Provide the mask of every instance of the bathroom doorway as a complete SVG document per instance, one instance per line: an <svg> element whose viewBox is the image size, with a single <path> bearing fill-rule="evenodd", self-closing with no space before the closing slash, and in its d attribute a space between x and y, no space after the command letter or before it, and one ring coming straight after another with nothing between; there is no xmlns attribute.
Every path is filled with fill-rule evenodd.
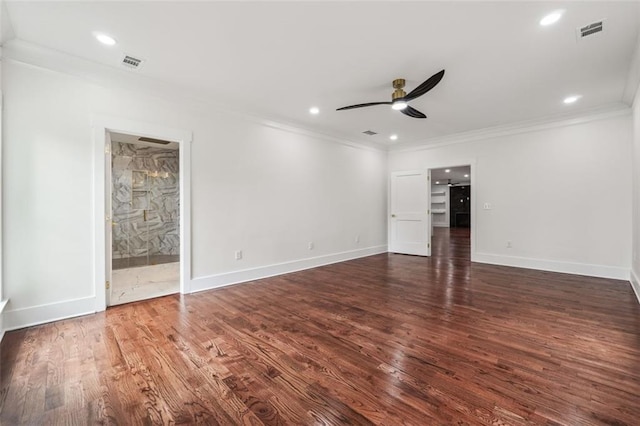
<svg viewBox="0 0 640 426"><path fill-rule="evenodd" d="M110 286L108 290L107 305L112 306L176 293L180 292L180 222L180 158L179 143L120 133L110 132L111 194L110 198L111 238Z"/></svg>

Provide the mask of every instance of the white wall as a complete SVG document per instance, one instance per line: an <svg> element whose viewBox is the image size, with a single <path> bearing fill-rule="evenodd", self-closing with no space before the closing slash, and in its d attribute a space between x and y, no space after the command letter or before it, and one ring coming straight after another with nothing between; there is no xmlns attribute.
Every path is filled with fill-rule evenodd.
<svg viewBox="0 0 640 426"><path fill-rule="evenodd" d="M9 328L81 313L95 293L93 286L93 172L91 118L94 114L114 116L192 131L192 288L199 289L386 250L386 217L387 155L383 151L341 144L302 132L291 132L189 103L167 101L90 83L76 77L6 60L3 64L3 88L5 96L4 134L5 294L10 300L5 319ZM243 260L234 261L234 250L243 249ZM316 247L311 251L306 247L311 240Z"/></svg>
<svg viewBox="0 0 640 426"><path fill-rule="evenodd" d="M475 160L476 222L475 235L476 253L471 255L477 261L575 273L628 279L631 262L631 159L632 133L631 116L625 115L577 124L555 127L426 149L413 149L389 153L389 170L395 171L429 167L433 164L463 164L470 159ZM492 210L483 210L483 203L491 203ZM507 240L512 242L513 248L506 248Z"/></svg>
<svg viewBox="0 0 640 426"><path fill-rule="evenodd" d="M632 224L632 270L631 274L632 284L639 302L640 302L640 98L637 92L633 107L633 127L634 131L633 138L633 171L632 194L633 207ZM638 91L640 94L640 87Z"/></svg>

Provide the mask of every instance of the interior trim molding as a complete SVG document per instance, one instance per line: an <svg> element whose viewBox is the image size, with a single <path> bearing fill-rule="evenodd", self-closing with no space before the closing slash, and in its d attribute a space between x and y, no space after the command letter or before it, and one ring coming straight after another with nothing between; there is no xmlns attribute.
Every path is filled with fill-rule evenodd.
<svg viewBox="0 0 640 426"><path fill-rule="evenodd" d="M631 268L630 275L630 280L631 286L635 294L639 304L640 304L640 279L637 273L632 269Z"/></svg>
<svg viewBox="0 0 640 426"><path fill-rule="evenodd" d="M381 245L362 249L304 259L261 267L213 275L192 280L191 285L191 293L208 290L312 268L387 252L387 245ZM475 261L482 263L566 273L616 279L629 280L638 301L640 304L640 280L637 273L623 268L594 265L495 255L484 253L477 253ZM0 331L0 341L4 332L95 313L96 302L94 296L2 312L3 327ZM2 301L0 305L0 311L5 307L7 301Z"/></svg>
<svg viewBox="0 0 640 426"><path fill-rule="evenodd" d="M123 90L132 91L156 98L160 97L171 102L179 102L200 110L212 110L222 115L233 116L251 122L293 133L313 136L317 138L352 147L388 152L396 152L425 150L467 142L536 131L584 123L591 121L630 114L630 106L623 102L616 103L574 113L550 116L539 119L469 131L456 134L393 145L388 145L360 140L354 141L340 135L326 134L299 124L287 123L280 117L268 117L257 111L235 110L232 104L220 102L195 91L182 88L122 69L101 64L18 39L13 39L5 44L2 51L3 58L31 66L76 77L104 87L113 87Z"/></svg>
<svg viewBox="0 0 640 426"><path fill-rule="evenodd" d="M544 259L527 258L523 257L499 255L487 253L477 253L473 261L481 263L522 268L587 276L623 280L628 281L630 277L630 270L627 268L602 265L596 265L572 262L559 261Z"/></svg>
<svg viewBox="0 0 640 426"><path fill-rule="evenodd" d="M4 315L3 311L7 304L8 300L3 300L1 301L0 302L0 342L1 342L3 338L5 333L4 322Z"/></svg>
<svg viewBox="0 0 640 426"><path fill-rule="evenodd" d="M191 283L191 292L194 293L246 282L281 275L331 264L388 252L388 245L379 245L366 248L355 250L336 253L265 266L223 273L193 279Z"/></svg>
<svg viewBox="0 0 640 426"><path fill-rule="evenodd" d="M260 124L264 126L273 128L290 133L312 137L339 144L363 150L388 152L388 149L372 142L367 143L360 141L356 142L336 137L303 127L283 123L250 115L245 116L251 118L253 122Z"/></svg>
<svg viewBox="0 0 640 426"><path fill-rule="evenodd" d="M389 147L389 152L408 152L434 149L446 146L482 140L551 129L569 126L631 114L631 109L626 104L614 104L585 111L578 114L548 117L544 119L527 121L465 132L411 143L399 144Z"/></svg>
<svg viewBox="0 0 640 426"><path fill-rule="evenodd" d="M387 146L373 142L355 141L336 135L325 134L298 124L287 123L280 118L266 116L256 111L247 111L245 106L241 108L229 102L222 102L195 90L190 90L123 69L94 62L19 39L15 39L5 44L3 58L26 65L79 78L89 83L109 88L115 88L140 94L154 98L161 98L167 101L180 103L182 107L187 106L200 111L213 111L224 116L233 116L243 120L288 132L310 136L320 139L356 148L387 152Z"/></svg>
<svg viewBox="0 0 640 426"><path fill-rule="evenodd" d="M32 326L70 318L95 313L95 296L81 298L53 303L7 311L3 313L4 319L4 330L8 331Z"/></svg>
<svg viewBox="0 0 640 426"><path fill-rule="evenodd" d="M94 151L94 190L93 194L94 212L94 259L93 272L95 293L96 311L102 311L106 309L107 301L105 291L105 284L108 274L106 262L107 238L105 223L112 223L105 201L108 192L106 184L111 177L111 171L104 160L107 154L110 166L110 148L107 141L107 132L113 132L130 134L174 141L179 144L180 206L180 293L190 293L189 285L191 281L191 147L193 135L191 130L170 128L157 123L151 123L131 120L124 118L95 114L91 116Z"/></svg>

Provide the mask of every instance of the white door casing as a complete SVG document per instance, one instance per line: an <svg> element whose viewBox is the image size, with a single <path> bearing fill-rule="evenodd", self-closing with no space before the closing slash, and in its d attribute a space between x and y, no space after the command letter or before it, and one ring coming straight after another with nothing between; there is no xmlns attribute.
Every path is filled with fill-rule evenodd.
<svg viewBox="0 0 640 426"><path fill-rule="evenodd" d="M112 168L112 156L111 152L112 148L110 131L107 131L105 137L105 169L106 173L105 184L105 259L105 268L106 294L106 306L111 306L112 284L112 245L113 223L112 198L112 181L111 176Z"/></svg>
<svg viewBox="0 0 640 426"><path fill-rule="evenodd" d="M94 115L92 121L94 148L94 212L95 216L94 227L94 277L96 302L95 307L96 311L105 311L107 304L107 292L105 288L105 283L108 279L111 267L111 229L105 230L111 227L111 170L110 166L111 158L105 159L105 152L110 144L109 132L131 134L172 141L179 143L180 197L180 293L185 294L191 293L191 214L190 210L191 160L191 152L192 132L188 130L176 129L153 123L136 121L110 116Z"/></svg>
<svg viewBox="0 0 640 426"><path fill-rule="evenodd" d="M392 172L391 177L390 188L389 251L394 253L430 256L431 252L430 242L431 238L431 221L429 209L430 203L430 184L429 180L430 170Z"/></svg>

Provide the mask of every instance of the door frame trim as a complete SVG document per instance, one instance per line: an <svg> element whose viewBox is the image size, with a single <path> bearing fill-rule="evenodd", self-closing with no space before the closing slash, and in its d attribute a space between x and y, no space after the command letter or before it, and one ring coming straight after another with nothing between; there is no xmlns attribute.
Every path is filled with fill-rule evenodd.
<svg viewBox="0 0 640 426"><path fill-rule="evenodd" d="M93 269L95 296L95 308L97 312L106 310L106 291L105 287L106 275L106 231L105 226L108 216L112 213L106 211L106 197L111 195L111 191L107 189L107 183L111 181L111 170L107 170L105 163L105 158L107 147L107 132L113 132L136 135L177 142L179 146L180 206L180 294L186 294L191 292L191 173L191 154L192 132L189 130L170 128L158 124L131 120L118 117L99 115L93 115L91 121L93 138L94 160L93 186L94 200L94 240L93 244L94 252L94 262Z"/></svg>

